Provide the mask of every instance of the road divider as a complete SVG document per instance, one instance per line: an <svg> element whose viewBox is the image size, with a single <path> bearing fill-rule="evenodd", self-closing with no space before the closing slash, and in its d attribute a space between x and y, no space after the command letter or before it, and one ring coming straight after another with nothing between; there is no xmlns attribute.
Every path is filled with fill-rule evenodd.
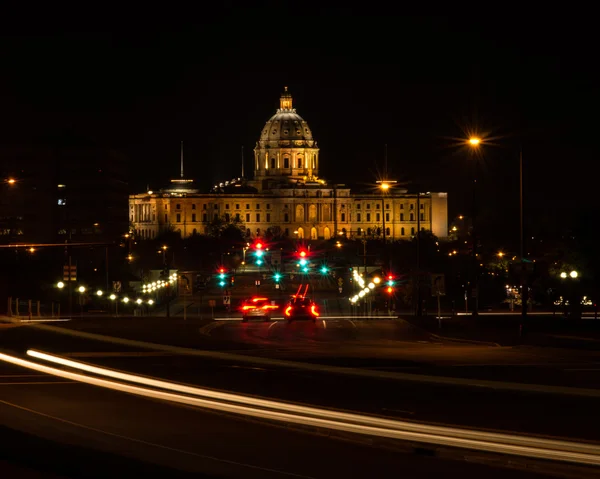
<svg viewBox="0 0 600 479"><path fill-rule="evenodd" d="M330 429L355 434L481 451L596 466L600 466L600 449L598 445L516 435L414 423L298 405L189 386L104 368L63 358L39 351L29 350L28 355L35 358L93 374L129 382L124 383L48 366L14 356L0 353L0 360L15 365L54 376L136 395L236 414L324 429ZM133 385L128 383L142 384L143 386Z"/></svg>

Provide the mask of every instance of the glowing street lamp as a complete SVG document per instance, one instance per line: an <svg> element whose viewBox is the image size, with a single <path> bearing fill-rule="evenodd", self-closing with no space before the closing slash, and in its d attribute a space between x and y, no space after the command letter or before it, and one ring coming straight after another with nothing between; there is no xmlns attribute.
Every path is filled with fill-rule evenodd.
<svg viewBox="0 0 600 479"><path fill-rule="evenodd" d="M477 137L472 137L470 138L469 138L468 142L471 146L476 147L480 145L481 143L481 139Z"/></svg>
<svg viewBox="0 0 600 479"><path fill-rule="evenodd" d="M578 272L576 271L571 271L569 275L572 279L576 279L578 276Z"/></svg>
<svg viewBox="0 0 600 479"><path fill-rule="evenodd" d="M78 289L78 290L80 293L84 293L86 290L87 289L83 286L80 286Z"/></svg>
<svg viewBox="0 0 600 479"><path fill-rule="evenodd" d="M103 291L101 290L99 290L96 292L97 296L101 297L103 295Z"/></svg>
<svg viewBox="0 0 600 479"><path fill-rule="evenodd" d="M63 289L65 285L62 281L59 281L56 286L60 289Z"/></svg>

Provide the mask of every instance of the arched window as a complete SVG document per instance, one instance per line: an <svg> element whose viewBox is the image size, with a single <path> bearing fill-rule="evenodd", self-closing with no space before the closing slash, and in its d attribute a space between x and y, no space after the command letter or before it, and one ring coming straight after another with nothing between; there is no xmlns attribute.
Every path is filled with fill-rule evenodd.
<svg viewBox="0 0 600 479"><path fill-rule="evenodd" d="M414 237L415 233L415 228L413 227L411 227L411 235L413 235Z"/></svg>
<svg viewBox="0 0 600 479"><path fill-rule="evenodd" d="M370 236L371 236L372 232L372 229L371 228L367 228L367 235Z"/></svg>
<svg viewBox="0 0 600 479"><path fill-rule="evenodd" d="M297 160L297 168L303 168L303 164L302 157L298 157Z"/></svg>
<svg viewBox="0 0 600 479"><path fill-rule="evenodd" d="M284 168L287 169L289 168L289 159L288 157L284 157Z"/></svg>
<svg viewBox="0 0 600 479"><path fill-rule="evenodd" d="M388 235L389 237L390 233L390 229L388 226L386 229L386 235Z"/></svg>
<svg viewBox="0 0 600 479"><path fill-rule="evenodd" d="M275 158L271 158L271 168L274 169L275 169L276 165L276 161Z"/></svg>
<svg viewBox="0 0 600 479"><path fill-rule="evenodd" d="M403 227L401 227L401 236L404 236L405 234L405 228Z"/></svg>
<svg viewBox="0 0 600 479"><path fill-rule="evenodd" d="M316 154L313 154L313 161L312 168L315 169L316 169Z"/></svg>

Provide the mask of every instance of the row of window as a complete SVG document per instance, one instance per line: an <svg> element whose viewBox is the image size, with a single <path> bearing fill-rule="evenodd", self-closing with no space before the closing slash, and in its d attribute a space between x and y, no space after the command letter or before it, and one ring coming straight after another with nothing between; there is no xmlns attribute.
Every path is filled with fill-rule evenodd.
<svg viewBox="0 0 600 479"><path fill-rule="evenodd" d="M356 222L362 222L362 217L361 213L356 213ZM376 213L375 217L375 221L377 222L381 221L381 217L380 213ZM366 222L371 222L371 213L366 213ZM409 221L415 221L414 213L409 213ZM385 221L390 221L390 213L385 212ZM425 221L425 217L424 213L420 213L419 217L420 221ZM405 217L404 213L400 213L400 222L405 221Z"/></svg>
<svg viewBox="0 0 600 479"><path fill-rule="evenodd" d="M370 236L374 234L377 236L381 236L382 229L378 228L372 229L373 228L368 228L365 230L358 228L356 232L357 236L365 235ZM139 232L142 239L150 239L155 237L155 231L142 229ZM400 230L400 236L406 236L406 231L403 226ZM389 236L391 235L391 231L388 226L385 231L386 235ZM285 227L284 231L284 235L289 237L289 229ZM411 227L410 235L415 236L415 228ZM261 230L257 228L256 232L257 236L261 236ZM246 229L247 236L251 236L251 229ZM198 233L196 228L194 228L191 234L195 235ZM346 233L345 228L341 232ZM425 228L421 228L422 231L425 231ZM181 232L180 230L177 231Z"/></svg>
<svg viewBox="0 0 600 479"><path fill-rule="evenodd" d="M181 204L177 202L176 206L176 210L181 210ZM267 210L271 209L271 205L267 203L265 206ZM235 204L235 208L236 210L240 210L240 204ZM230 204L225 204L225 209L228 210L230 209ZM245 209L250 209L251 204L245 204ZM203 210L207 210L208 209L207 204L203 204ZM219 205L217 204L213 204L215 210L219 209ZM260 204L256 204L255 209L260 209L261 205ZM192 204L192 210L196 210L196 204ZM165 209L168 209L168 205L166 203L165 205Z"/></svg>
<svg viewBox="0 0 600 479"><path fill-rule="evenodd" d="M361 203L356 203L355 205L355 209L360 210L361 208ZM375 209L379 210L381 205L380 206L380 202L375 204ZM391 204L387 203L385 205L385 210L390 209L390 205ZM371 205L372 204L368 203L365 205L367 209L371 209ZM414 204L410 204L409 207L410 210L414 210ZM400 204L399 207L402 211L404 208L404 204ZM420 204L420 210L424 210L424 204Z"/></svg>
<svg viewBox="0 0 600 479"><path fill-rule="evenodd" d="M261 213L255 213L255 222L261 222ZM346 222L346 213L340 213L340 222ZM356 222L362 222L362 217L361 213L356 213ZM251 222L251 214L246 212L245 219L247 223ZM271 213L266 213L265 222L271 222ZM208 214L204 213L202 216L202 222L208 222ZM176 222L181 223L181 213L176 213ZM194 212L191 216L191 222L197 222L197 217ZM366 213L366 222L371 222L371 213ZM375 221L377 222L381 221L381 217L378 212L375 216ZM230 221L231 217L229 213L225 213L225 221ZM234 218L238 221L242 220L240 214L236 213ZM284 216L284 222L289 222L289 215L287 212ZM385 221L390 221L390 214L385 212ZM409 217L409 221L415 221L414 217L414 213L410 213ZM420 221L425 221L424 213L420 213ZM400 215L400 222L405 220L403 212ZM216 212L212 217L216 220L219 216ZM168 222L168 215L165 213L165 222ZM153 222L154 220L154 214L153 216Z"/></svg>
<svg viewBox="0 0 600 479"><path fill-rule="evenodd" d="M361 204L356 202L355 207L359 211L361 208ZM375 209L379 210L381 206L380 202L375 204ZM181 210L181 204L177 202L176 206L176 210ZM268 210L271 209L271 204L267 203L264 207ZM202 209L207 211L208 205L206 204L202 204ZM251 208L251 204L245 204L245 209L247 210ZM366 209L371 209L371 205L372 204L368 203L365 205ZM261 209L261 206L258 202L255 206L255 209ZM390 209L390 204L386 202L385 207L386 210ZM240 204L235 204L235 209L240 211ZM219 204L214 204L213 206L215 210L219 209ZM225 209L228 210L230 209L230 204L225 204ZM191 204L192 210L196 210L196 204ZM414 204L410 204L409 207L410 210L414 210ZM402 211L404 208L404 204L400 204L399 207ZM420 204L420 210L424 210L424 204ZM168 205L165 203L165 209L168 209Z"/></svg>
<svg viewBox="0 0 600 479"><path fill-rule="evenodd" d="M289 169L290 167L290 162L288 157L284 157L283 166L284 169ZM277 165L276 159L275 158L271 158L270 163L270 168L272 169L276 169ZM303 169L303 160L300 156L297 159L297 168L301 169L302 167ZM312 169L316 169L316 155L314 155L312 165Z"/></svg>

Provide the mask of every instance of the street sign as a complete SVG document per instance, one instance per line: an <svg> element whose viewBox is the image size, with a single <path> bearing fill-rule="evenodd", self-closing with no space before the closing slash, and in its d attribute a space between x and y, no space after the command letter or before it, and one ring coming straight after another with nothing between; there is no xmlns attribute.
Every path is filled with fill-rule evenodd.
<svg viewBox="0 0 600 479"><path fill-rule="evenodd" d="M231 296L223 296L223 304L226 305L230 305L231 303Z"/></svg>
<svg viewBox="0 0 600 479"><path fill-rule="evenodd" d="M77 277L77 266L75 265L64 265L63 268L63 281L76 281Z"/></svg>
<svg viewBox="0 0 600 479"><path fill-rule="evenodd" d="M121 282L119 281L113 281L113 292L117 293L121 292Z"/></svg>
<svg viewBox="0 0 600 479"><path fill-rule="evenodd" d="M337 281L339 286L341 287L343 284L343 280L340 276Z"/></svg>
<svg viewBox="0 0 600 479"><path fill-rule="evenodd" d="M433 296L445 296L445 278L444 274L431 274L431 288Z"/></svg>
<svg viewBox="0 0 600 479"><path fill-rule="evenodd" d="M261 280L255 280L255 286L260 286L261 284Z"/></svg>

